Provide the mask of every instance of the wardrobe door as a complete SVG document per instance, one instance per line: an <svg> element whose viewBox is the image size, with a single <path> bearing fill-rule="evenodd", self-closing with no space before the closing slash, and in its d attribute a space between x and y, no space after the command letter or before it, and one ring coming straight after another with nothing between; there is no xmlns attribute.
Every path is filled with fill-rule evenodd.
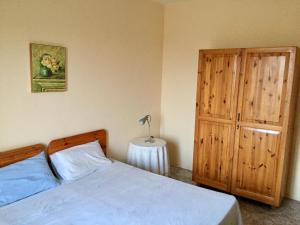
<svg viewBox="0 0 300 225"><path fill-rule="evenodd" d="M238 111L237 117L236 132L232 186L232 192L241 195L265 202L269 204L274 204L276 189L277 180L279 175L280 159L283 153L281 147L284 142L283 132L285 115L289 96L287 96L289 85L288 78L290 58L290 52L283 49L271 49L246 49L243 54L242 73L239 90Z"/></svg>
<svg viewBox="0 0 300 225"><path fill-rule="evenodd" d="M199 58L199 64L197 88L196 117L195 126L193 173L193 179L195 182L215 187L222 190L229 191L232 165L236 112L238 82L240 62L240 49L227 49L225 50L206 50L200 51Z"/></svg>

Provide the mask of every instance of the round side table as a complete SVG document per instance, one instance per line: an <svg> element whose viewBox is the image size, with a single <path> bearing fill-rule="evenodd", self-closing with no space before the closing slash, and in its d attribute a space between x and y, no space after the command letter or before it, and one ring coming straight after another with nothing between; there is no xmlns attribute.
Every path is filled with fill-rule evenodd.
<svg viewBox="0 0 300 225"><path fill-rule="evenodd" d="M128 153L128 164L129 164L142 169L158 174L168 176L169 174L169 162L167 149L166 144L164 140L158 138L154 138L154 143L149 143L145 142L146 138L136 138L131 140L129 144Z"/></svg>

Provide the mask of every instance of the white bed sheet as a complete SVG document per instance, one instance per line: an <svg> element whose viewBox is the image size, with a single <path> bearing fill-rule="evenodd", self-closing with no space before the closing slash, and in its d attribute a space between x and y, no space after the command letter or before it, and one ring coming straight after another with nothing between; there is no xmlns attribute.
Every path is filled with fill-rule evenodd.
<svg viewBox="0 0 300 225"><path fill-rule="evenodd" d="M195 186L144 171L122 163L116 161L105 168L81 179L35 195L4 207L0 208L0 225L214 225L218 224L227 225L241 225L242 223L238 204L235 197Z"/></svg>

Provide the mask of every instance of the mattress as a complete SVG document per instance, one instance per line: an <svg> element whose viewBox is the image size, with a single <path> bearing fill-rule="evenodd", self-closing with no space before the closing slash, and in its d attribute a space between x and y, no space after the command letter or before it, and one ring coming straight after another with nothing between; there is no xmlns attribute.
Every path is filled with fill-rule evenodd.
<svg viewBox="0 0 300 225"><path fill-rule="evenodd" d="M213 191L188 184L139 169L114 160L112 164L81 179L70 183L63 184L58 187L35 195L22 200L0 208L0 225L119 225L214 225L218 224L227 225L241 225L242 221L237 200L233 196Z"/></svg>

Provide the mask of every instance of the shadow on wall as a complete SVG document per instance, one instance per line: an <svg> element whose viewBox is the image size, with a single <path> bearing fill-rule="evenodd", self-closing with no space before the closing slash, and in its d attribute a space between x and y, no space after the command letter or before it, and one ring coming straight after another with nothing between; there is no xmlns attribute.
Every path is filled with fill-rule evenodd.
<svg viewBox="0 0 300 225"><path fill-rule="evenodd" d="M176 162L180 162L181 158L180 157L178 144L175 140L174 142L174 138L166 137L161 137L167 142L168 156L169 154L170 165L173 166L178 167L178 163Z"/></svg>
<svg viewBox="0 0 300 225"><path fill-rule="evenodd" d="M297 163L300 157L300 139L297 137L300 137L300 116L297 112L299 112L300 108L300 93L298 93L298 99L296 111L296 115L295 119L294 128L293 141L290 152L290 162L290 166L288 174L288 180L287 193L294 196L297 188L298 186L299 180L297 180L298 174L296 174L299 169Z"/></svg>

